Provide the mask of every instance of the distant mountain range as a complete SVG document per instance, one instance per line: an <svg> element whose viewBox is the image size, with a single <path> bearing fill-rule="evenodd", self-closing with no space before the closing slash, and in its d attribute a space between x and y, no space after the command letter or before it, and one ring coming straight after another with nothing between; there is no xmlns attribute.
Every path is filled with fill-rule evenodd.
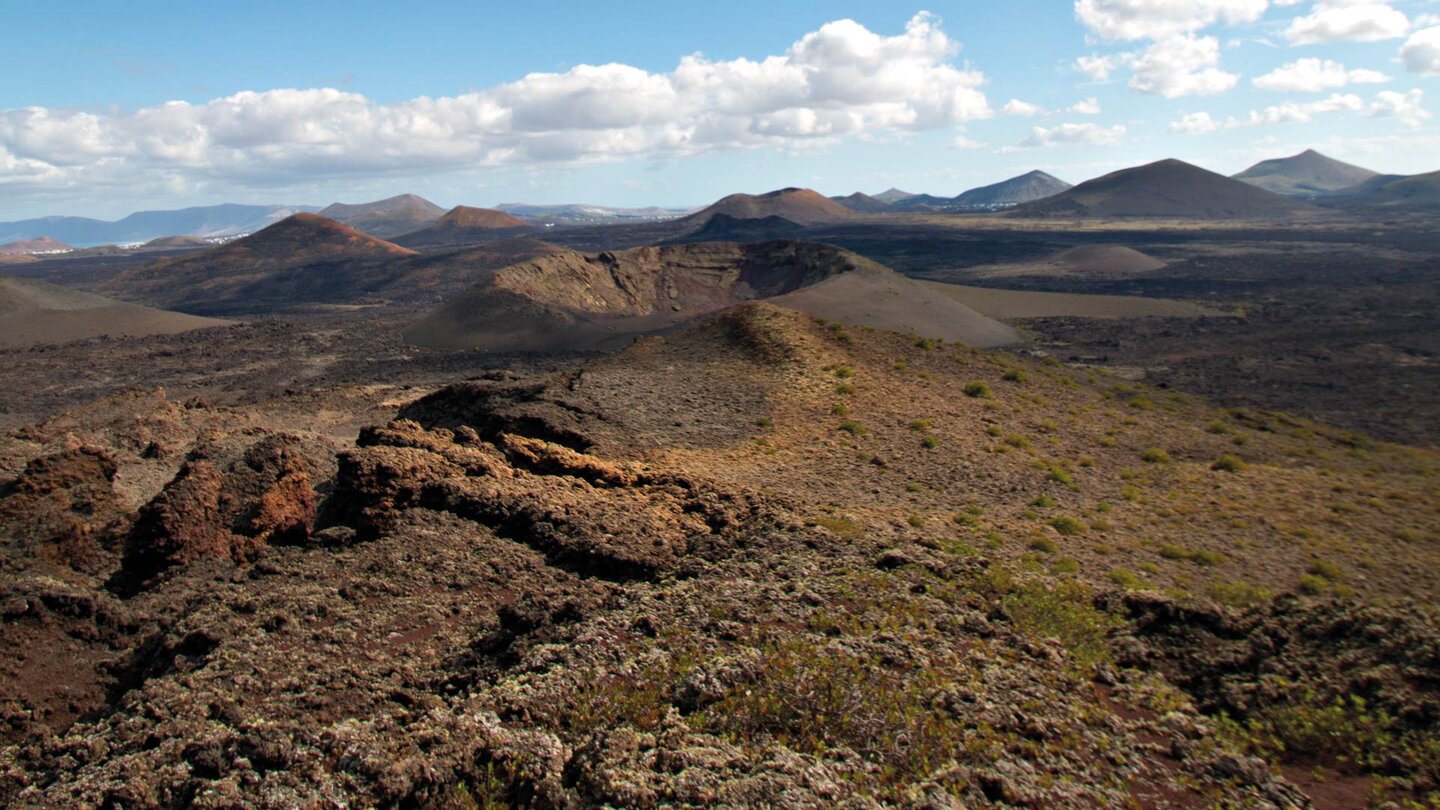
<svg viewBox="0 0 1440 810"><path fill-rule="evenodd" d="M505 203L495 206L496 210L527 219L541 225L587 225L628 223L677 219L693 212L694 208L669 208L657 207L629 208L581 204L541 205L518 203Z"/></svg>
<svg viewBox="0 0 1440 810"><path fill-rule="evenodd" d="M254 205L223 204L174 210L137 212L117 221L106 221L81 217L55 216L10 222L0 222L0 243L49 237L75 247L87 247L108 244L144 243L157 238L170 236L225 237L255 232L296 213L316 210L313 206Z"/></svg>
<svg viewBox="0 0 1440 810"><path fill-rule="evenodd" d="M542 205L507 203L488 209L458 207L446 223L447 210L417 195L405 194L362 204L334 203L328 206L227 204L135 213L115 221L69 216L52 216L0 223L0 245L50 240L41 244L87 249L107 245L138 245L169 237L216 240L253 234L294 214L315 212L374 237L392 239L438 225L444 232L417 238L420 244L455 245L468 243L492 229L623 224L692 219L697 226L719 212L740 221L774 216L802 226L842 221L859 213L987 211L1026 206L1028 214L1059 215L1059 206L1075 203L1080 196L1060 197L1079 188L1038 170L949 197L912 193L895 188L873 195L857 193L831 199L804 189L783 189L763 195L734 194L699 212L694 209L654 207L632 208L578 204ZM1209 216L1249 216L1238 212L1268 209L1273 213L1285 207L1214 181L1231 180L1240 187L1321 206L1345 208L1440 208L1440 174L1384 175L1307 150L1294 156L1263 161L1229 178L1173 160L1124 170L1081 185L1093 190L1096 183L1126 179L1125 194L1103 204L1096 197L1081 205L1087 216L1106 216L1105 211L1139 211L1138 216ZM1197 199L1188 183L1200 182L1207 193ZM16 257L32 253L37 249L13 246ZM485 223L476 218L481 211L491 211ZM1200 175L1179 169L1186 166L1206 175ZM1139 186L1130 182L1137 177L1147 181Z"/></svg>
<svg viewBox="0 0 1440 810"><path fill-rule="evenodd" d="M864 213L913 212L942 212L998 210L1044 198L1068 190L1072 185L1042 171L1035 170L994 184L968 190L953 198L906 192L894 188L876 195L857 194L830 198L854 211Z"/></svg>

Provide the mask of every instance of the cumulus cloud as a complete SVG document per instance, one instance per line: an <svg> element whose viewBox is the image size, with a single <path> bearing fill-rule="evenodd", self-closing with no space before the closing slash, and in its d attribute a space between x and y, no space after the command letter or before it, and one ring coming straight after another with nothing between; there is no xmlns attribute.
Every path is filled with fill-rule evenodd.
<svg viewBox="0 0 1440 810"><path fill-rule="evenodd" d="M1369 105L1357 95L1335 93L1324 99L1310 102L1286 102L1251 111L1242 116L1229 116L1219 120L1206 112L1187 113L1169 125L1170 132L1197 135L1224 130L1292 123L1301 124L1313 122L1317 116L1345 112L1358 113L1363 112L1370 117L1394 117L1413 129L1431 115L1423 107L1423 91L1413 90L1407 93L1381 91Z"/></svg>
<svg viewBox="0 0 1440 810"><path fill-rule="evenodd" d="M1370 107L1367 114L1372 117L1394 117L1411 129L1419 128L1432 115L1423 106L1423 90L1413 89L1405 93L1390 91L1383 91L1377 95L1375 102Z"/></svg>
<svg viewBox="0 0 1440 810"><path fill-rule="evenodd" d="M1122 54L1092 55L1078 57L1075 62L1075 68L1086 75L1091 80L1097 82L1108 82L1111 74L1120 67L1133 64L1135 58L1133 54L1123 53Z"/></svg>
<svg viewBox="0 0 1440 810"><path fill-rule="evenodd" d="M1440 25L1417 31L1408 38L1401 50L1401 58L1408 71L1429 75L1440 75Z"/></svg>
<svg viewBox="0 0 1440 810"><path fill-rule="evenodd" d="M359 94L332 89L283 89L241 93L200 104L176 102L125 112L95 112L34 107L0 111L0 184L50 186L71 181L128 183L137 178L218 178L259 183L291 181L297 176L419 171L556 162L583 163L638 157L676 157L721 150L763 147L793 148L886 132L947 128L992 115L980 71L952 64L959 46L930 14L920 13L896 36L879 35L850 20L832 21L794 43L785 53L760 59L711 60L699 54L684 57L671 73L654 73L623 64L583 65L562 73L540 73L464 95L379 104Z"/></svg>
<svg viewBox="0 0 1440 810"><path fill-rule="evenodd" d="M1099 115L1102 111L1100 103L1096 97L1091 97L1078 101L1067 110L1072 113L1083 115Z"/></svg>
<svg viewBox="0 0 1440 810"><path fill-rule="evenodd" d="M1027 149L1048 147L1065 144L1110 145L1118 144L1124 140L1127 130L1123 124L1106 127L1088 123L1064 123L1054 127L1034 127L1031 135L1019 143L1019 147Z"/></svg>
<svg viewBox="0 0 1440 810"><path fill-rule="evenodd" d="M1188 134L1207 134L1223 128L1224 124L1216 120L1207 112L1200 112L1184 114L1181 118L1169 125L1170 132Z"/></svg>
<svg viewBox="0 0 1440 810"><path fill-rule="evenodd" d="M1002 112L1007 115L1025 117L1032 117L1039 114L1044 111L1037 105L1033 104L1017 99L1012 99L1002 107Z"/></svg>
<svg viewBox="0 0 1440 810"><path fill-rule="evenodd" d="M1183 35L1154 43L1134 62L1134 74L1128 86L1137 91L1172 98L1196 95L1212 95L1232 89L1240 77L1219 68L1220 47L1217 38Z"/></svg>
<svg viewBox="0 0 1440 810"><path fill-rule="evenodd" d="M1404 37L1409 28L1409 21L1405 14L1383 0L1316 0L1309 14L1295 18L1283 33L1291 45L1330 43L1344 41L1371 42Z"/></svg>
<svg viewBox="0 0 1440 810"><path fill-rule="evenodd" d="M1268 5L1268 0L1076 0L1074 7L1076 16L1087 29L1104 39L1117 40L1163 39L1194 32L1218 22L1234 24L1255 21L1262 16Z"/></svg>
<svg viewBox="0 0 1440 810"><path fill-rule="evenodd" d="M1377 71L1366 69L1346 69L1344 65L1333 60L1313 58L1305 58L1284 65L1266 74L1251 80L1255 87L1265 90L1281 92L1319 92L1340 88L1350 84L1374 84L1389 82L1391 78Z"/></svg>

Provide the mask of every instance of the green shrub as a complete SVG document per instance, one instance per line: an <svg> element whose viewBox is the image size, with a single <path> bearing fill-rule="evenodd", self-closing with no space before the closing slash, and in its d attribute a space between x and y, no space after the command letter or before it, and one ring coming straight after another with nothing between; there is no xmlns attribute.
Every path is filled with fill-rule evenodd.
<svg viewBox="0 0 1440 810"><path fill-rule="evenodd" d="M985 383L977 381L968 383L964 386L963 391L969 397L982 399L990 397L990 389Z"/></svg>
<svg viewBox="0 0 1440 810"><path fill-rule="evenodd" d="M1242 581L1234 581L1223 583L1215 583L1210 586L1208 591L1211 597L1223 605L1239 608L1244 608L1263 603L1271 598L1271 592L1262 587Z"/></svg>
<svg viewBox="0 0 1440 810"><path fill-rule="evenodd" d="M1022 383L1027 380L1027 376L1021 370L1015 369L1010 369L1001 377L1005 381L1015 383Z"/></svg>
<svg viewBox="0 0 1440 810"><path fill-rule="evenodd" d="M1056 501L1048 495L1043 494L1038 496L1030 501L1030 506L1042 508L1048 508L1056 506Z"/></svg>
<svg viewBox="0 0 1440 810"><path fill-rule="evenodd" d="M835 403L831 408L832 415L844 417L850 415L851 411L848 405L844 403Z"/></svg>
<svg viewBox="0 0 1440 810"><path fill-rule="evenodd" d="M1049 465L1047 479L1069 486L1074 484L1073 474L1061 464Z"/></svg>
<svg viewBox="0 0 1440 810"><path fill-rule="evenodd" d="M1171 456L1166 450L1159 448L1149 448L1143 452L1141 457L1144 462L1152 464L1162 463L1166 463L1171 460Z"/></svg>
<svg viewBox="0 0 1440 810"><path fill-rule="evenodd" d="M1237 456L1229 454L1226 454L1219 457L1211 466L1211 470L1235 473L1242 472L1248 468L1248 464Z"/></svg>
<svg viewBox="0 0 1440 810"><path fill-rule="evenodd" d="M767 428L773 426L772 418L763 416L756 419L755 423L757 427Z"/></svg>
<svg viewBox="0 0 1440 810"><path fill-rule="evenodd" d="M939 446L940 442L938 437L932 435L930 436L925 436L922 440L922 446L928 449L933 449Z"/></svg>
<svg viewBox="0 0 1440 810"><path fill-rule="evenodd" d="M909 430L918 431L924 431L930 429L932 422L927 419L915 419L908 423Z"/></svg>
<svg viewBox="0 0 1440 810"><path fill-rule="evenodd" d="M925 522L924 518L918 515L912 515L907 518L907 524L914 528L920 528L924 526Z"/></svg>
<svg viewBox="0 0 1440 810"><path fill-rule="evenodd" d="M857 437L866 435L868 431L863 425L853 420L846 420L840 424L838 429Z"/></svg>
<svg viewBox="0 0 1440 810"><path fill-rule="evenodd" d="M1140 577L1134 573L1124 568L1117 568L1110 571L1107 576L1114 583L1127 590L1142 590L1148 587L1147 583Z"/></svg>
<svg viewBox="0 0 1440 810"><path fill-rule="evenodd" d="M1204 566L1213 566L1222 564L1228 561L1227 557L1221 553L1208 550L1192 550L1179 545L1165 544L1159 548L1159 555L1167 559L1192 562Z"/></svg>
<svg viewBox="0 0 1440 810"><path fill-rule="evenodd" d="M1048 553L1055 553L1058 549L1058 544L1051 538L1043 536L1035 536L1028 541L1028 546L1033 550Z"/></svg>
<svg viewBox="0 0 1440 810"><path fill-rule="evenodd" d="M933 339L921 337L914 340L914 345L924 351L930 351L934 349L936 345L936 343Z"/></svg>
<svg viewBox="0 0 1440 810"><path fill-rule="evenodd" d="M1323 577L1312 574L1304 574L1299 577L1298 586L1301 593L1312 596L1318 596L1324 594L1330 587L1330 582Z"/></svg>
<svg viewBox="0 0 1440 810"><path fill-rule="evenodd" d="M1124 624L1120 619L1095 608L1091 590L1078 581L1066 580L1054 583L1031 581L1016 584L1003 600L1002 605L1017 629L1042 637L1057 638L1081 671L1092 671L1099 664L1109 660L1107 641L1109 635Z"/></svg>
<svg viewBox="0 0 1440 810"><path fill-rule="evenodd" d="M1063 536L1069 536L1081 533L1086 529L1085 525L1075 518L1067 516L1059 516L1050 521L1050 526Z"/></svg>
<svg viewBox="0 0 1440 810"><path fill-rule="evenodd" d="M844 517L822 517L814 520L815 524L827 529L832 532L843 537L854 538L864 533L865 528L862 524Z"/></svg>

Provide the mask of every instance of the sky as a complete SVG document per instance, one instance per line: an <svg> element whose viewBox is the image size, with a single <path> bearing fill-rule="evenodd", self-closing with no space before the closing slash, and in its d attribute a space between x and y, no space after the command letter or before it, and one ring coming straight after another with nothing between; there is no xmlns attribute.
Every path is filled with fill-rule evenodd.
<svg viewBox="0 0 1440 810"><path fill-rule="evenodd" d="M195 2L0 0L0 220L66 214L114 219L133 211L230 202L325 205L417 192L443 206L515 202L694 207L733 192L804 186L832 195L900 189L946 196L1039 168L1074 183L1128 166L1172 156L1225 173L1309 148L1386 173L1420 173L1440 168L1440 0L1053 0L862 2L843 0L531 2Z"/></svg>

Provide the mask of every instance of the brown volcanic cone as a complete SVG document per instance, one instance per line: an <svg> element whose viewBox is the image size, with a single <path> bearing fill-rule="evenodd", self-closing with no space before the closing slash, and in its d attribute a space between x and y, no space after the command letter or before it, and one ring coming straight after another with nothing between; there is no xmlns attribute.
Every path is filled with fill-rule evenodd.
<svg viewBox="0 0 1440 810"><path fill-rule="evenodd" d="M1061 193L1017 207L1012 215L1022 217L1112 217L1229 219L1281 219L1315 211L1312 206L1178 160L1170 159L1119 171L1085 182Z"/></svg>
<svg viewBox="0 0 1440 810"><path fill-rule="evenodd" d="M113 295L199 312L229 312L262 311L281 303L342 297L350 290L336 286L349 280L344 275L360 267L416 255L415 252L314 214L301 212L252 235L204 252L164 260L124 272L107 281L102 290ZM323 270L307 273L304 290L280 281L286 271L317 267Z"/></svg>
<svg viewBox="0 0 1440 810"><path fill-rule="evenodd" d="M26 255L38 253L48 253L70 251L75 249L73 247L48 236L44 236L34 239L16 241L0 244L0 254L9 255Z"/></svg>
<svg viewBox="0 0 1440 810"><path fill-rule="evenodd" d="M723 198L706 209L679 220L683 224L697 226L704 224L717 214L723 214L739 219L760 219L772 216L777 216L802 225L817 225L845 221L855 218L858 214L843 205L812 190L791 187L759 195L735 194Z"/></svg>
<svg viewBox="0 0 1440 810"><path fill-rule="evenodd" d="M751 299L764 299L819 316L868 326L990 346L1015 342L1014 331L859 255L830 246L792 241L775 241L757 244L709 243L640 248L597 254L565 252L504 268L405 331L407 339L420 345L505 351L563 351L607 349L622 346L638 334L662 331Z"/></svg>
<svg viewBox="0 0 1440 810"><path fill-rule="evenodd" d="M496 232L513 231L528 228L530 224L519 218L498 210L463 206L456 206L430 226L396 238L395 243L408 247L460 245L484 241L495 238Z"/></svg>

